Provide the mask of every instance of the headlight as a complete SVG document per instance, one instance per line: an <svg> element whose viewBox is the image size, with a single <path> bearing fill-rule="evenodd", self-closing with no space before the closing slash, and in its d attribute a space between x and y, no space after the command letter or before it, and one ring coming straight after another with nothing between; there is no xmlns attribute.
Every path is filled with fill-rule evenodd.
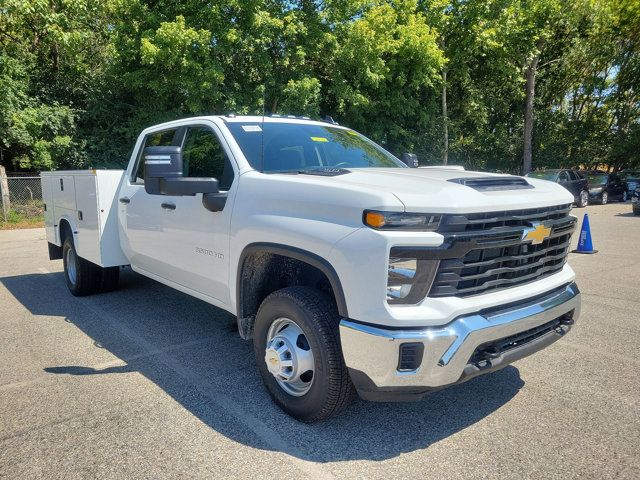
<svg viewBox="0 0 640 480"><path fill-rule="evenodd" d="M432 231L436 230L440 223L441 215L415 213L395 212L388 212L365 210L363 214L363 223L372 228L380 230L401 230L424 231Z"/></svg>
<svg viewBox="0 0 640 480"><path fill-rule="evenodd" d="M603 188L601 187L593 187L595 188L590 188L589 191L590 194L597 194L602 192Z"/></svg>
<svg viewBox="0 0 640 480"><path fill-rule="evenodd" d="M424 299L432 285L439 261L437 260L425 260L413 258L401 258L392 256L394 249L392 248L392 255L389 260L387 288L387 302L390 304L414 304L418 303Z"/></svg>

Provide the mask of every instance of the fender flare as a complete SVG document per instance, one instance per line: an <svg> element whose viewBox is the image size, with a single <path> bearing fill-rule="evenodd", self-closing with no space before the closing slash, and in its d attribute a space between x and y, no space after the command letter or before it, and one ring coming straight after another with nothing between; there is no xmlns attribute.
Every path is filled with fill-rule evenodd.
<svg viewBox="0 0 640 480"><path fill-rule="evenodd" d="M63 214L62 216L58 218L58 222L55 226L57 238L55 239L61 244L58 246L62 246L62 227L64 221L69 224L70 229L73 236L74 244L76 240L77 230L77 225L74 219L67 214Z"/></svg>
<svg viewBox="0 0 640 480"><path fill-rule="evenodd" d="M338 313L344 318L349 318L345 295L338 275L336 271L329 261L318 255L302 249L283 244L270 243L266 242L257 242L246 245L239 258L237 275L236 280L236 300L238 308L238 313L240 313L239 309L242 304L241 289L242 273L246 257L257 252L264 252L276 254L281 256L288 257L307 263L321 271L328 279L335 297Z"/></svg>

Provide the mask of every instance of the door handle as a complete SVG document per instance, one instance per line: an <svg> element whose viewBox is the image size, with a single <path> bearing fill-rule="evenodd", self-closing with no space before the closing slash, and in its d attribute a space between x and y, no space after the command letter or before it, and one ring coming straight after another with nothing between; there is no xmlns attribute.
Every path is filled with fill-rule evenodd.
<svg viewBox="0 0 640 480"><path fill-rule="evenodd" d="M176 205L172 203L162 203L161 206L164 209L170 210L174 210L176 209Z"/></svg>
<svg viewBox="0 0 640 480"><path fill-rule="evenodd" d="M119 200L120 203L124 204L128 204L130 203L130 199L127 197L121 197Z"/></svg>

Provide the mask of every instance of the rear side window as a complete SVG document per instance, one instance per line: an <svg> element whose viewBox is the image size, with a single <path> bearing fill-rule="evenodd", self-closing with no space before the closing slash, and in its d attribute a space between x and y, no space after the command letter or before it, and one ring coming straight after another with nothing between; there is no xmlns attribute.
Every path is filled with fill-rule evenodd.
<svg viewBox="0 0 640 480"><path fill-rule="evenodd" d="M573 171L568 171L568 172L570 179L570 180L574 181L579 179L578 175Z"/></svg>
<svg viewBox="0 0 640 480"><path fill-rule="evenodd" d="M181 140L179 133L181 129L170 129L151 133L146 136L142 145L138 153L137 164L135 171L135 175L132 179L132 182L141 184L144 183L144 161L142 161L142 153L146 147L157 146L180 146Z"/></svg>

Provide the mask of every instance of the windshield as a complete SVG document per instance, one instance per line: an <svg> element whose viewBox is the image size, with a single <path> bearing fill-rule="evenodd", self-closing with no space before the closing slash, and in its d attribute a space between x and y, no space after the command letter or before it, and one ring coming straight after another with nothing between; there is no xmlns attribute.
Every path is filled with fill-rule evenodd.
<svg viewBox="0 0 640 480"><path fill-rule="evenodd" d="M392 155L363 136L351 130L329 126L295 123L228 122L227 126L234 137L251 166L257 170L271 173L331 168L357 168L390 167L402 168L406 166Z"/></svg>
<svg viewBox="0 0 640 480"><path fill-rule="evenodd" d="M538 171L534 172L530 172L525 176L552 181L555 181L557 177L558 173L557 171Z"/></svg>
<svg viewBox="0 0 640 480"><path fill-rule="evenodd" d="M587 174L586 176L589 185L602 185L606 184L607 180L607 176L603 174Z"/></svg>

